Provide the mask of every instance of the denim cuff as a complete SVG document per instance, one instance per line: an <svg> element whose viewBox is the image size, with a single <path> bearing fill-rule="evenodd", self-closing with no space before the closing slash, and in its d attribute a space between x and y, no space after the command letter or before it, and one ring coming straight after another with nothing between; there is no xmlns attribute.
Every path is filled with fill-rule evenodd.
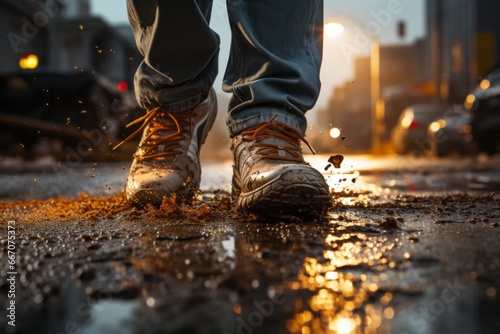
<svg viewBox="0 0 500 334"><path fill-rule="evenodd" d="M176 112L180 112L193 108L202 102L207 98L207 94L203 93L201 93L191 98L183 100L165 104L166 103L162 103L162 107L170 112L174 113Z"/></svg>
<svg viewBox="0 0 500 334"><path fill-rule="evenodd" d="M231 138L238 135L245 130L253 126L270 121L276 114L275 121L288 125L298 130L304 137L307 126L307 122L304 116L301 118L290 115L290 112L281 108L267 108L249 108L239 112L245 114L237 119L232 118L230 113L226 118L226 122L229 132Z"/></svg>

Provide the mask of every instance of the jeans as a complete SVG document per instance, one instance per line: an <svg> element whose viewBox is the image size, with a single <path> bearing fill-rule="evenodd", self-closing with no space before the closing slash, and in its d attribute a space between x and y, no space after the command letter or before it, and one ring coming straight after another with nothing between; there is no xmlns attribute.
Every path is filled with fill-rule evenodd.
<svg viewBox="0 0 500 334"><path fill-rule="evenodd" d="M304 135L307 125L305 114L316 103L320 89L319 73L322 54L323 0L226 0L232 36L230 55L223 81L223 90L232 94L226 119L230 135L235 136L250 127L269 120L276 114L276 120L296 128ZM178 112L194 107L206 98L218 72L219 37L209 26L212 4L212 0L127 0L129 18L139 50L144 58L135 75L135 92L140 106L146 109L162 106L172 112Z"/></svg>

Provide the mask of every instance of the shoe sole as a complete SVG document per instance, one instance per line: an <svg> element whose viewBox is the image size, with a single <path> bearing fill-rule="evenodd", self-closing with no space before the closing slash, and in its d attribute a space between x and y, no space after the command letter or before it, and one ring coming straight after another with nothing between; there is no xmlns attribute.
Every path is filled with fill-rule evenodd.
<svg viewBox="0 0 500 334"><path fill-rule="evenodd" d="M307 169L305 170L294 170L286 171L264 185L250 192L241 192L236 200L236 204L237 208L245 212L275 216L292 214L293 215L316 215L321 214L329 208L332 204L332 199L329 189L320 173L313 169Z"/></svg>
<svg viewBox="0 0 500 334"><path fill-rule="evenodd" d="M156 207L160 207L165 197L171 197L175 195L176 202L180 204L181 203L190 203L194 197L198 188L196 185L191 185L187 184L186 186L179 190L174 193L162 192L155 191L151 190L142 190L135 193L133 195L127 194L127 199L130 204L134 206L140 207L144 207L150 204Z"/></svg>

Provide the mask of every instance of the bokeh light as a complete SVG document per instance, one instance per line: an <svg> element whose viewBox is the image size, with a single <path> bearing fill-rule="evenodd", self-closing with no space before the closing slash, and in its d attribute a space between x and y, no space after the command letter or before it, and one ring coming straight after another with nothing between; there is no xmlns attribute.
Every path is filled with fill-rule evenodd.
<svg viewBox="0 0 500 334"><path fill-rule="evenodd" d="M340 129L336 128L332 128L329 133L331 137L335 139L340 137L341 133Z"/></svg>
<svg viewBox="0 0 500 334"><path fill-rule="evenodd" d="M333 22L331 23L329 23L325 24L324 28L324 32L326 35L334 38L339 36L343 33L345 29L343 25L339 23Z"/></svg>
<svg viewBox="0 0 500 334"><path fill-rule="evenodd" d="M21 57L19 61L19 67L22 69L29 70L33 70L37 68L39 64L39 57L34 54L26 54L22 56Z"/></svg>

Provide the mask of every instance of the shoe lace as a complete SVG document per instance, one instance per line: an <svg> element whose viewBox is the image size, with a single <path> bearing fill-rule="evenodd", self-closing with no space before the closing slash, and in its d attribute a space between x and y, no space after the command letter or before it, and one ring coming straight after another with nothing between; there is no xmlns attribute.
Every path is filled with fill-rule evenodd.
<svg viewBox="0 0 500 334"><path fill-rule="evenodd" d="M276 122L275 119L278 115L274 115L269 121L255 126L242 132L242 138L246 141L253 141L258 153L261 157L261 159L268 159L299 162L303 162L300 141L304 142L313 154L317 154L309 143L299 131L282 123ZM278 145L272 142L266 141L266 139L277 139L289 144L286 146ZM289 154L289 156L280 155L280 151L283 151Z"/></svg>
<svg viewBox="0 0 500 334"><path fill-rule="evenodd" d="M158 107L149 111L143 116L126 125L126 129L142 122L142 125L128 137L113 148L116 149L133 139L138 135L149 125L146 136L143 140L141 145L144 149L141 155L136 157L142 160L149 160L162 157L175 156L181 152L178 149L182 147L181 142L184 138L184 133L183 129L188 129L187 133L191 133L191 124L190 120L193 114L189 111L173 114ZM166 132L171 134L163 135L159 132Z"/></svg>

